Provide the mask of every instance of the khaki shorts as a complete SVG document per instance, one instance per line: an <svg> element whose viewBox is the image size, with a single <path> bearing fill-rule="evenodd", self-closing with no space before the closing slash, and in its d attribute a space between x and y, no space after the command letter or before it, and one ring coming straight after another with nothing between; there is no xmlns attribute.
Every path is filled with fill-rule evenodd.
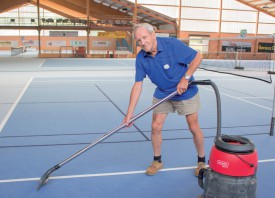
<svg viewBox="0 0 275 198"><path fill-rule="evenodd" d="M162 113L166 114L171 113L175 113L176 110L179 116L180 115L188 115L192 114L196 112L200 109L201 106L199 94L198 92L196 95L191 98L187 100L175 101L169 100L162 103L160 105L153 109L153 113ZM154 97L153 100L153 104L157 103L159 100Z"/></svg>

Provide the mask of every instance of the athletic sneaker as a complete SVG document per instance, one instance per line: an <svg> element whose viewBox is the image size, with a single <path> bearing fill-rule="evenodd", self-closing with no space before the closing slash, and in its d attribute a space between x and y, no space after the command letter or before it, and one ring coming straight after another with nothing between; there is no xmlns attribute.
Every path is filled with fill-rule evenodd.
<svg viewBox="0 0 275 198"><path fill-rule="evenodd" d="M200 169L205 168L206 168L205 163L201 162L199 162L195 171L194 175L197 177L199 173Z"/></svg>
<svg viewBox="0 0 275 198"><path fill-rule="evenodd" d="M153 163L147 168L146 173L147 175L152 176L156 174L159 170L163 168L163 163L161 163L158 161L153 161Z"/></svg>

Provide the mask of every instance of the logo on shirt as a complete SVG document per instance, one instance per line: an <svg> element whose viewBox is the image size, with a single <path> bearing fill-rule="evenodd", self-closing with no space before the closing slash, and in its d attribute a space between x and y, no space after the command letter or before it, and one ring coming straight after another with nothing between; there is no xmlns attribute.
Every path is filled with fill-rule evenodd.
<svg viewBox="0 0 275 198"><path fill-rule="evenodd" d="M164 67L164 69L169 69L171 67L167 64L165 64Z"/></svg>

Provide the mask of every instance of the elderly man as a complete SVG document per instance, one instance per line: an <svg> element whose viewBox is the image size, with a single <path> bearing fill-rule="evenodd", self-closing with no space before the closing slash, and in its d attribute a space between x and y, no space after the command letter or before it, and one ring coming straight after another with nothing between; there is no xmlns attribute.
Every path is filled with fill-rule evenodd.
<svg viewBox="0 0 275 198"><path fill-rule="evenodd" d="M202 55L175 38L162 38L156 37L154 29L150 24L143 23L135 25L133 32L134 39L141 48L141 49L136 58L136 69L135 82L132 88L128 110L123 122L128 124L126 126L132 126L129 122L133 115L141 93L144 78L148 76L153 83L157 86L153 98L153 104L177 90L178 94L169 100L163 103L154 109L151 128L152 128L151 135L154 156L153 159L153 163L147 168L146 173L148 175L154 175L164 166L161 158L162 130L163 125L168 114L177 111L178 115L185 116L189 129L192 134L197 153L198 165L195 171L195 175L197 176L200 169L205 167L204 136L199 125L198 116L198 111L200 107L200 101L197 85L189 85L189 81L195 80L194 79L193 75L202 60Z"/></svg>

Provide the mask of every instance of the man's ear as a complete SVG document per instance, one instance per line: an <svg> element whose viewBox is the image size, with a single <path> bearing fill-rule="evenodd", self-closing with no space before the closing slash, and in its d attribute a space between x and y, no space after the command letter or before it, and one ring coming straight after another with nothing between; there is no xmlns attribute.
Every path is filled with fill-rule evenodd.
<svg viewBox="0 0 275 198"><path fill-rule="evenodd" d="M156 38L156 34L157 33L153 32L151 33L153 38Z"/></svg>

